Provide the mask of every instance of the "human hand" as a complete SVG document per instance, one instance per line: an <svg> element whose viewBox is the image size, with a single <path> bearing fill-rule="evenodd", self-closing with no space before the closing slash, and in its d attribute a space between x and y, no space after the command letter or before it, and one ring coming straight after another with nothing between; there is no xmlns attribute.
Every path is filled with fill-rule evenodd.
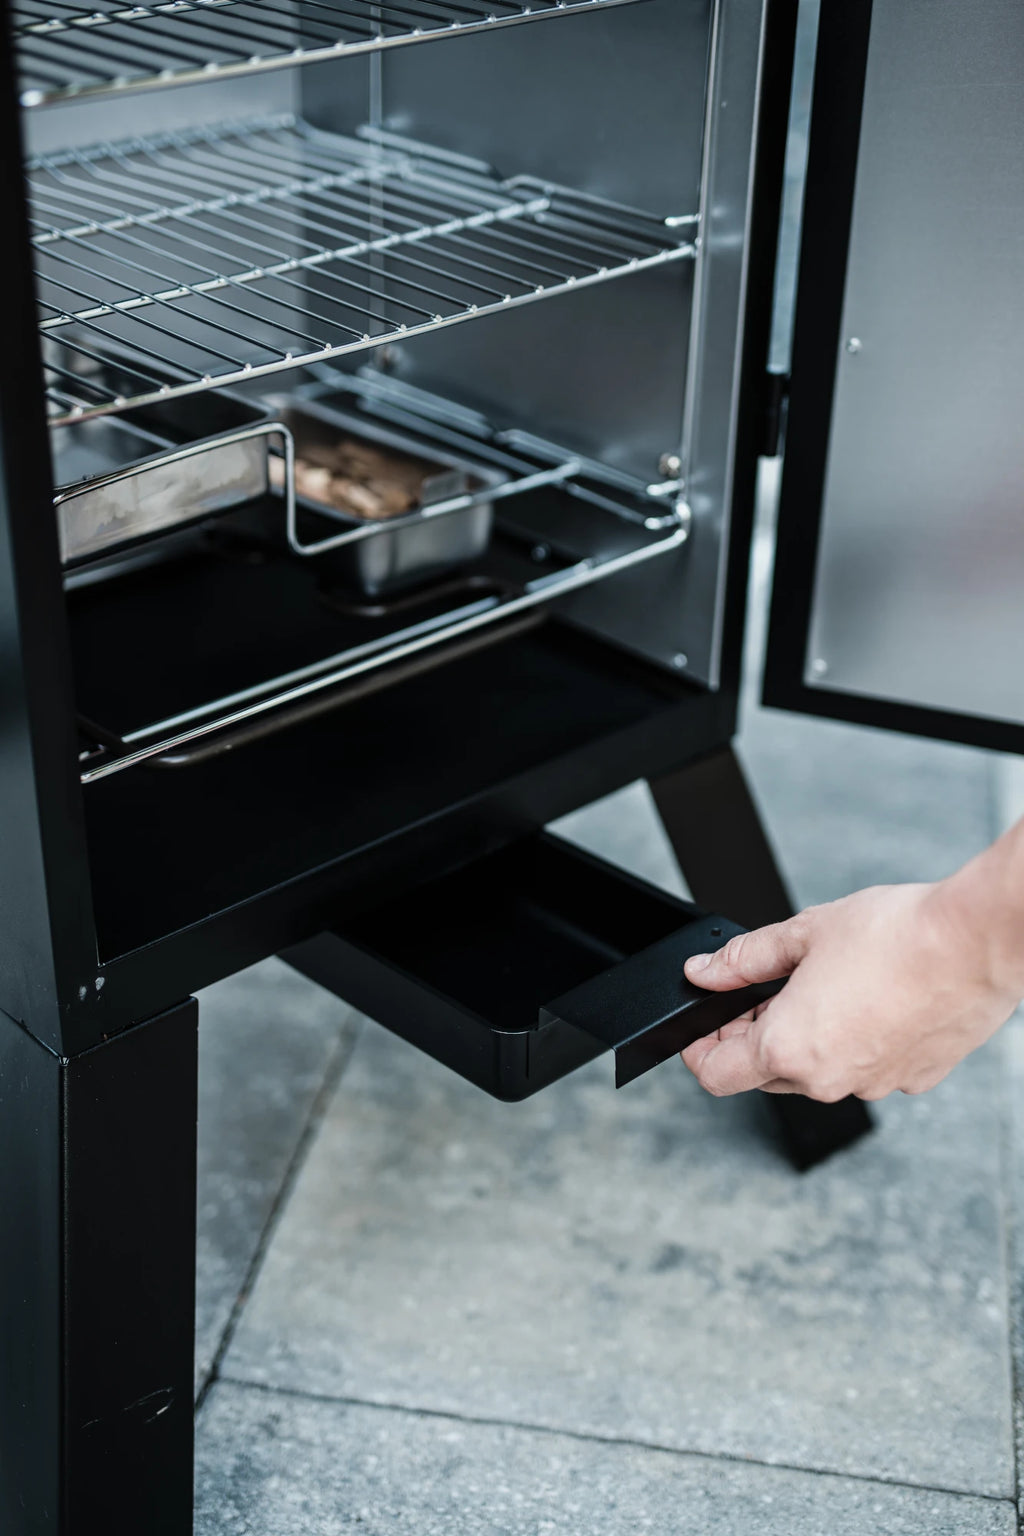
<svg viewBox="0 0 1024 1536"><path fill-rule="evenodd" d="M786 987L769 1002L686 1049L681 1059L709 1092L722 1096L758 1088L772 1093L799 1093L829 1104L850 1095L876 1101L897 1090L916 1095L933 1087L1006 1021L1024 995L1024 954L1011 957L990 942L961 890L962 876L938 884L879 887L806 911L787 922L735 937L716 955L691 957L684 968L689 982L716 993L788 976Z"/></svg>

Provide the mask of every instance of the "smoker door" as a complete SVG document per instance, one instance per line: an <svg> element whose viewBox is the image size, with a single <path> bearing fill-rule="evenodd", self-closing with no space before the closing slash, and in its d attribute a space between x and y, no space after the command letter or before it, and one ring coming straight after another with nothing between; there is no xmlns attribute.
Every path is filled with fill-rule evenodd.
<svg viewBox="0 0 1024 1536"><path fill-rule="evenodd" d="M1024 752L1024 6L1013 0L827 0L822 9L792 372L792 388L765 692L770 705Z"/></svg>

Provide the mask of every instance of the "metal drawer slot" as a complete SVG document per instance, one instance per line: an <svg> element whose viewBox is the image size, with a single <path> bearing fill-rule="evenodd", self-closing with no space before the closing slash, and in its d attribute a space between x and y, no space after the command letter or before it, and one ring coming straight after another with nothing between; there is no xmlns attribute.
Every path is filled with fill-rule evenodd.
<svg viewBox="0 0 1024 1536"><path fill-rule="evenodd" d="M774 985L726 995L705 993L685 982L682 966L689 955L718 947L742 929L724 919L713 917L549 835L538 835L411 891L284 954L292 965L495 1097L514 1102L527 1097L610 1048L616 1055L616 1086L623 1086L778 989Z"/></svg>

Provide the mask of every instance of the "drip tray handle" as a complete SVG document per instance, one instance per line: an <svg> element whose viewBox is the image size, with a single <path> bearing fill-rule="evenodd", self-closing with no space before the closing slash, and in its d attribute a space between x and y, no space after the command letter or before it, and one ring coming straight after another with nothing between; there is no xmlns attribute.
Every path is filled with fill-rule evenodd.
<svg viewBox="0 0 1024 1536"><path fill-rule="evenodd" d="M686 981L683 966L690 956L715 951L745 929L718 916L705 916L546 1005L540 1012L541 1026L560 1022L584 1033L615 1053L617 1088L621 1088L781 990L781 980L726 993L707 992Z"/></svg>

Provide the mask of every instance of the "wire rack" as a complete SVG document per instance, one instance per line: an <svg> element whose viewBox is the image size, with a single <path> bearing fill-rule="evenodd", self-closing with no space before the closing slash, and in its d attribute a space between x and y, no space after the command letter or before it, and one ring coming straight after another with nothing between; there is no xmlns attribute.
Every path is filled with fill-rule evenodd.
<svg viewBox="0 0 1024 1536"><path fill-rule="evenodd" d="M692 214L664 219L529 178L500 179L485 165L385 135L349 140L321 133L292 118L280 116L41 157L28 168L48 399L53 423L78 420L367 349L695 255ZM112 393L103 363L114 352L124 393Z"/></svg>
<svg viewBox="0 0 1024 1536"><path fill-rule="evenodd" d="M435 0L175 0L135 5L109 0L86 6L71 0L15 0L13 15L23 106L40 106L76 97L169 86L378 51L423 40L460 36L519 23L608 9L636 0Z"/></svg>

